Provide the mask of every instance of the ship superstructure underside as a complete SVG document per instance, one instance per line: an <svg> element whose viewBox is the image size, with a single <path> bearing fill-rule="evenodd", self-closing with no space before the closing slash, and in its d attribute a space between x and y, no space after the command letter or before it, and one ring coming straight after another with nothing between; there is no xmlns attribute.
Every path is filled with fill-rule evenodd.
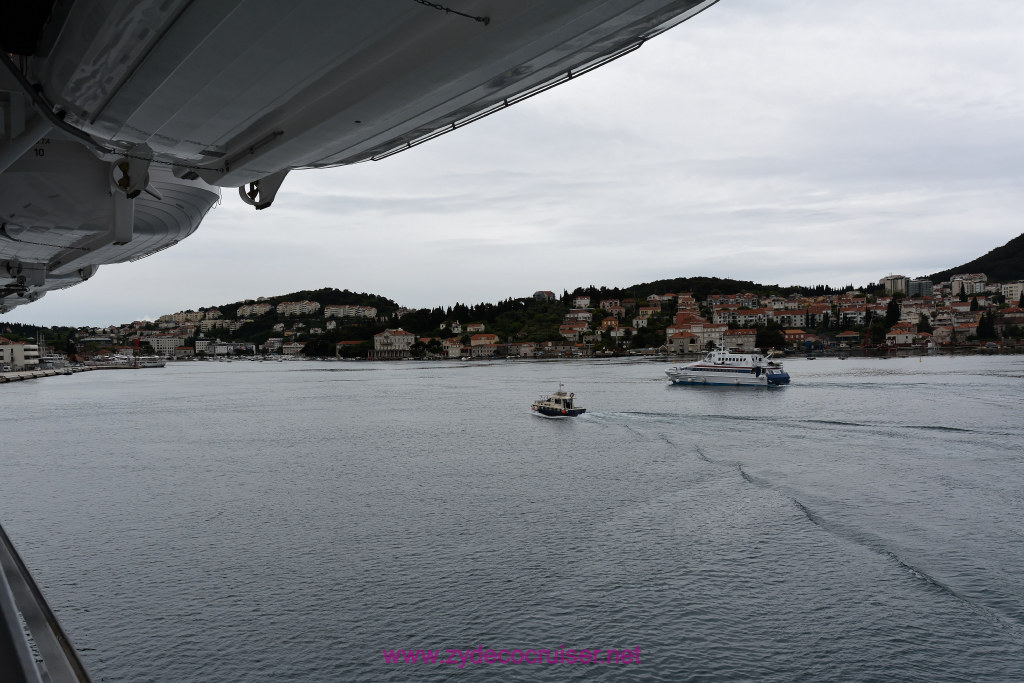
<svg viewBox="0 0 1024 683"><path fill-rule="evenodd" d="M28 0L4 4L0 18L0 313L90 278L100 265L135 260L174 244L193 233L225 188L238 188L241 200L259 209L271 205L289 170L344 165L386 157L533 95L635 49L646 40L700 12L717 0L470 0L449 4L402 0L363 1L351 0L218 0L214 3L183 0Z"/></svg>

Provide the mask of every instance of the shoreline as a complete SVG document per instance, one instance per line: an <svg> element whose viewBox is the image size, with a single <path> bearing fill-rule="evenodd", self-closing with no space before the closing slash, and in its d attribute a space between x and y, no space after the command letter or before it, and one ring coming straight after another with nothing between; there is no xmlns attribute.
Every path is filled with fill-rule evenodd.
<svg viewBox="0 0 1024 683"><path fill-rule="evenodd" d="M788 353L776 357L781 360L798 360L818 358L844 360L848 358L881 359L916 357L1008 355L1018 355L1024 352L1019 345L1005 345L998 349L967 348L927 349L888 349L886 353L871 349L817 350L807 353ZM553 357L492 357L464 358L460 360L472 362L514 361L519 362L527 361L542 362L610 360L631 360L670 363L699 359L702 354L623 354L606 356ZM28 370L0 373L0 384L73 374L96 370L143 369L119 364L69 367L40 370ZM335 362L339 361L376 363L417 361L422 362L456 361L461 359L439 358L408 358L390 359L296 358L303 361ZM171 360L167 363L184 362Z"/></svg>

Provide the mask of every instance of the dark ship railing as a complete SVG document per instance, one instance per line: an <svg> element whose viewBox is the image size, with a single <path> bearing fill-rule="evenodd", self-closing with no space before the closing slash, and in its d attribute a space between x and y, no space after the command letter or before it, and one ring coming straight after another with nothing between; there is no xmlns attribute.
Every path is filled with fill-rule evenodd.
<svg viewBox="0 0 1024 683"><path fill-rule="evenodd" d="M90 679L75 650L6 533L0 525L0 679L10 683L90 683Z"/></svg>

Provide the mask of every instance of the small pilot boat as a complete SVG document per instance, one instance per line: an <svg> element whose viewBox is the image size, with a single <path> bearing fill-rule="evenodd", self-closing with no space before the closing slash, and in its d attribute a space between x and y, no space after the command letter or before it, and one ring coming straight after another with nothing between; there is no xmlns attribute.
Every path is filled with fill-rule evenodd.
<svg viewBox="0 0 1024 683"><path fill-rule="evenodd" d="M574 402L574 393L568 393L563 390L563 385L559 383L559 390L553 394L547 397L542 397L532 403L532 411L542 416L559 418L564 417L576 417L586 412L585 408L577 407Z"/></svg>

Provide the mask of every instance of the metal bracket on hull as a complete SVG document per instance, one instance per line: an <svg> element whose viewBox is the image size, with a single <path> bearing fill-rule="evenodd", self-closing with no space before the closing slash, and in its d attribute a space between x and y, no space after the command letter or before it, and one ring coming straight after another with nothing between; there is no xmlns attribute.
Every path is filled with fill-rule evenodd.
<svg viewBox="0 0 1024 683"><path fill-rule="evenodd" d="M6 275L14 280L19 288L35 287L45 285L46 275L46 263L35 263L23 262L16 258L5 262Z"/></svg>
<svg viewBox="0 0 1024 683"><path fill-rule="evenodd" d="M162 196L150 183L149 168L153 158L153 150L144 144L139 144L132 147L126 155L113 163L112 170L112 176L114 187L129 199L134 199L144 191L160 201Z"/></svg>
<svg viewBox="0 0 1024 683"><path fill-rule="evenodd" d="M238 188L239 194L243 202L260 210L267 208L273 203L277 193L289 171L284 170L254 181Z"/></svg>

